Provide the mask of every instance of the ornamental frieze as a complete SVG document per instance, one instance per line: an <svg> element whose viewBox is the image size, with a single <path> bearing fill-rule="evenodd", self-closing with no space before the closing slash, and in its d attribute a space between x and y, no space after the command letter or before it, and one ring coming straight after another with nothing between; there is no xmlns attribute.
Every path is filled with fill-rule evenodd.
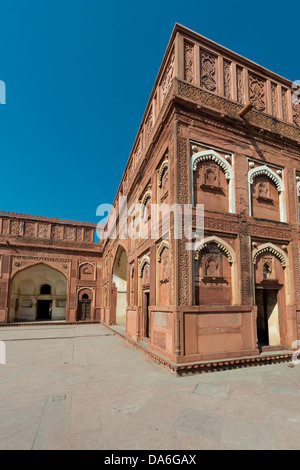
<svg viewBox="0 0 300 470"><path fill-rule="evenodd" d="M230 101L225 98L209 92L193 85L188 84L177 79L175 79L176 83L176 94L183 97L191 100L202 106L217 109L219 112L237 117L239 112L243 108L240 104ZM247 121L254 125L272 132L278 133L295 140L300 140L300 129L297 128L285 122L276 120L272 117L266 115L255 109L252 109L247 115Z"/></svg>

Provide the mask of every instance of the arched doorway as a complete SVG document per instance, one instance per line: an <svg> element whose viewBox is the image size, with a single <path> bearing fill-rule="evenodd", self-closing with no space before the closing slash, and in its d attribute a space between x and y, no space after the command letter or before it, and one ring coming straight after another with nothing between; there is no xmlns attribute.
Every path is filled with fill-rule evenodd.
<svg viewBox="0 0 300 470"><path fill-rule="evenodd" d="M127 293L127 268L128 264L127 259L127 254L125 250L122 246L119 246L117 252L114 263L113 268L112 280L116 297L115 302L115 312L116 323L122 325L126 324Z"/></svg>
<svg viewBox="0 0 300 470"><path fill-rule="evenodd" d="M18 272L14 277L11 284L11 295L9 317L10 322L47 321L66 320L67 288L67 280L65 276L55 269L45 264L40 264L25 268Z"/></svg>
<svg viewBox="0 0 300 470"><path fill-rule="evenodd" d="M92 316L92 310L93 292L89 289L83 289L79 292L78 297L78 301L77 320L80 321L87 321L91 320Z"/></svg>

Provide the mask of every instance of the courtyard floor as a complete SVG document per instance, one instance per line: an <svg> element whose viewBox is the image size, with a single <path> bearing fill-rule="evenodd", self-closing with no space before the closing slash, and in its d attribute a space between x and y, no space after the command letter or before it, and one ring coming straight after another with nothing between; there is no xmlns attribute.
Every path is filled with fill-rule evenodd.
<svg viewBox="0 0 300 470"><path fill-rule="evenodd" d="M166 369L156 364L101 325L92 325L12 327L0 328L0 340L5 341L7 353L7 365L0 365L0 449L118 449L125 450L140 449L159 450L234 449L300 449L300 366L290 367L288 363L180 377L173 375Z"/></svg>

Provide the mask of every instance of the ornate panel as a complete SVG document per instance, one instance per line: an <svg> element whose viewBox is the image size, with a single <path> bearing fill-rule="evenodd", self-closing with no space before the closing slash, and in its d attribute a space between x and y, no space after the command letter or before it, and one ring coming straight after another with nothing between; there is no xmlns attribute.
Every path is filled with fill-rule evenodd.
<svg viewBox="0 0 300 470"><path fill-rule="evenodd" d="M282 89L282 118L284 121L288 121L288 117L287 102L287 93L285 89Z"/></svg>
<svg viewBox="0 0 300 470"><path fill-rule="evenodd" d="M266 96L265 87L265 80L264 80L257 76L253 74L249 73L249 98L250 100L253 104L256 109L260 111L265 111L266 106L265 103L265 94Z"/></svg>
<svg viewBox="0 0 300 470"><path fill-rule="evenodd" d="M10 234L16 236L18 236L20 233L20 222L18 221L13 221L15 220L11 221Z"/></svg>
<svg viewBox="0 0 300 470"><path fill-rule="evenodd" d="M296 126L300 127L300 103L298 104L293 104L293 121Z"/></svg>
<svg viewBox="0 0 300 470"><path fill-rule="evenodd" d="M231 99L231 63L225 60L224 59L223 66L224 86L224 94L225 98L230 99Z"/></svg>
<svg viewBox="0 0 300 470"><path fill-rule="evenodd" d="M145 132L146 140L148 140L150 136L153 126L153 115L152 106L151 108L147 118L145 125Z"/></svg>
<svg viewBox="0 0 300 470"><path fill-rule="evenodd" d="M55 225L53 226L52 227L52 237L56 239L60 239L62 238L62 234L63 230L62 226Z"/></svg>
<svg viewBox="0 0 300 470"><path fill-rule="evenodd" d="M250 237L246 235L240 235L241 245L241 275L242 305L251 305L252 301L252 290L251 269L250 246Z"/></svg>
<svg viewBox="0 0 300 470"><path fill-rule="evenodd" d="M24 235L30 237L35 237L36 224L34 223L26 222L25 225L25 231Z"/></svg>
<svg viewBox="0 0 300 470"><path fill-rule="evenodd" d="M275 83L271 83L271 95L272 111L272 115L277 118L278 116L278 108L277 91L277 86Z"/></svg>
<svg viewBox="0 0 300 470"><path fill-rule="evenodd" d="M237 66L236 68L236 72L237 98L238 103L243 104L244 100L243 81L243 70L242 68Z"/></svg>
<svg viewBox="0 0 300 470"><path fill-rule="evenodd" d="M175 56L174 51L173 51L167 66L163 77L161 83L161 103L163 102L171 86L172 80L174 76L174 70Z"/></svg>
<svg viewBox="0 0 300 470"><path fill-rule="evenodd" d="M217 64L217 57L213 55L203 51L201 51L200 56L200 82L202 87L209 91L214 92L217 90L216 68Z"/></svg>
<svg viewBox="0 0 300 470"><path fill-rule="evenodd" d="M70 241L75 241L76 237L76 228L74 227L65 227L64 235L64 239Z"/></svg>
<svg viewBox="0 0 300 470"><path fill-rule="evenodd" d="M50 234L50 225L46 224L39 224L38 227L38 237L41 238L49 238Z"/></svg>
<svg viewBox="0 0 300 470"><path fill-rule="evenodd" d="M184 48L184 79L190 83L194 82L193 81L193 60L194 48L193 44L186 42L185 41Z"/></svg>

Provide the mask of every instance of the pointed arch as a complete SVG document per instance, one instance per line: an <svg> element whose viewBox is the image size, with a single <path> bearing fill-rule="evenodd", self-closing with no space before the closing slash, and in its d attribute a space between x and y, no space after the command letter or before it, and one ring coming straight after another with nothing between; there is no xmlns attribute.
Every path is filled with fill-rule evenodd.
<svg viewBox="0 0 300 470"><path fill-rule="evenodd" d="M210 244L212 243L216 244L219 249L224 252L224 253L228 259L229 263L231 264L236 262L236 256L234 251L230 245L220 238L216 236L210 236L200 241L195 251L195 259L198 259L199 257L200 252Z"/></svg>
<svg viewBox="0 0 300 470"><path fill-rule="evenodd" d="M261 165L263 166L259 166L252 169L248 172L248 180L250 184L253 184L255 176L265 175L269 177L275 184L278 191L279 192L285 191L284 190L284 183L283 181L278 174L277 174L270 168L266 165Z"/></svg>
<svg viewBox="0 0 300 470"><path fill-rule="evenodd" d="M234 176L234 172L233 168L229 162L222 156L214 150L209 149L193 154L190 160L191 182L191 194L192 204L194 204L193 178L193 173L197 168L198 164L204 161L210 160L218 165L224 171L225 177L229 183L229 213L235 213L235 199Z"/></svg>
<svg viewBox="0 0 300 470"><path fill-rule="evenodd" d="M283 179L274 171L265 164L251 169L248 173L248 183L249 205L249 215L253 216L252 200L251 195L251 186L254 182L255 177L262 175L266 176L274 183L279 194L279 200L280 222L286 222L285 194L285 188Z"/></svg>
<svg viewBox="0 0 300 470"><path fill-rule="evenodd" d="M169 243L165 240L163 240L159 245L157 251L157 259L159 263L161 260L161 255L163 251L165 248L169 249Z"/></svg>
<svg viewBox="0 0 300 470"><path fill-rule="evenodd" d="M146 206L147 201L152 198L152 194L151 191L147 190L149 191L145 191L147 192L143 195L141 203L144 206Z"/></svg>
<svg viewBox="0 0 300 470"><path fill-rule="evenodd" d="M253 260L253 264L256 264L257 259L259 255L265 252L268 252L275 256L279 259L281 263L284 268L289 267L289 261L287 255L280 248L269 242L259 246L259 247L253 250L252 256Z"/></svg>
<svg viewBox="0 0 300 470"><path fill-rule="evenodd" d="M162 185L162 178L164 173L167 168L168 170L168 160L166 160L161 164L158 174L158 186L161 187Z"/></svg>
<svg viewBox="0 0 300 470"><path fill-rule="evenodd" d="M196 244L195 252L194 256L195 260L199 259L200 252L208 246L209 244L214 243L224 254L227 258L231 268L231 280L232 290L231 295L232 301L232 305L238 305L240 300L237 272L237 264L236 255L234 249L226 242L220 238L213 235L201 240L195 242Z"/></svg>
<svg viewBox="0 0 300 470"><path fill-rule="evenodd" d="M145 265L148 264L150 267L150 257L148 255L144 255L140 262L139 267L139 277L142 277L143 275L143 270Z"/></svg>

